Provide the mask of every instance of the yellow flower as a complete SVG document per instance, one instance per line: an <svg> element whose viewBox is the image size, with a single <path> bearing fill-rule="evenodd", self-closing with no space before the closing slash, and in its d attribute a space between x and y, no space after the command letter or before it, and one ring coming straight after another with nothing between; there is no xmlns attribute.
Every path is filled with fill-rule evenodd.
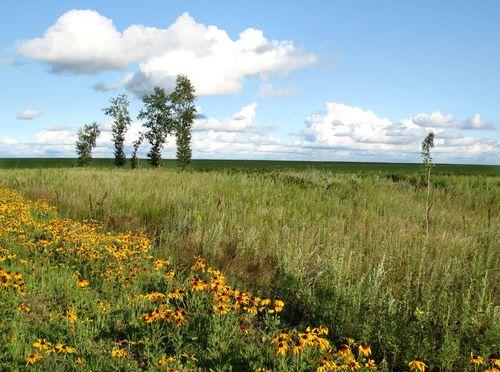
<svg viewBox="0 0 500 372"><path fill-rule="evenodd" d="M145 299L148 300L153 301L160 300L165 298L165 296L163 293L157 292L153 292L144 296Z"/></svg>
<svg viewBox="0 0 500 372"><path fill-rule="evenodd" d="M339 347L339 354L343 357L350 357L352 356L352 352L351 348L347 345L343 345Z"/></svg>
<svg viewBox="0 0 500 372"><path fill-rule="evenodd" d="M303 348L302 346L296 344L291 347L291 351L292 355L297 356Z"/></svg>
<svg viewBox="0 0 500 372"><path fill-rule="evenodd" d="M254 306L246 306L243 308L247 313L252 314L257 314L257 308Z"/></svg>
<svg viewBox="0 0 500 372"><path fill-rule="evenodd" d="M229 308L228 305L224 304L220 304L218 305L214 305L213 308L214 312L220 314L226 314L229 312Z"/></svg>
<svg viewBox="0 0 500 372"><path fill-rule="evenodd" d="M368 368L376 368L376 364L374 360L372 359L368 359L366 363L365 362L365 367Z"/></svg>
<svg viewBox="0 0 500 372"><path fill-rule="evenodd" d="M19 312L20 311L30 312L31 309L26 304L22 303L16 308Z"/></svg>
<svg viewBox="0 0 500 372"><path fill-rule="evenodd" d="M311 343L313 341L314 337L311 333L305 332L307 333L299 333L298 338L299 336L299 341L301 345L307 345Z"/></svg>
<svg viewBox="0 0 500 372"><path fill-rule="evenodd" d="M85 365L85 360L80 357L78 357L76 363L81 366Z"/></svg>
<svg viewBox="0 0 500 372"><path fill-rule="evenodd" d="M165 276L167 280L171 280L175 275L175 271L174 270L170 270Z"/></svg>
<svg viewBox="0 0 500 372"><path fill-rule="evenodd" d="M191 269L194 270L199 270L204 273L205 273L206 267L206 259L203 258L199 256L195 256L194 258L195 262Z"/></svg>
<svg viewBox="0 0 500 372"><path fill-rule="evenodd" d="M76 322L78 318L77 313L72 310L73 309L69 309L66 311L66 315L65 315L67 319L70 323L74 323Z"/></svg>
<svg viewBox="0 0 500 372"><path fill-rule="evenodd" d="M369 357L372 353L370 346L369 346L365 344L360 344L358 348L359 355L365 357Z"/></svg>
<svg viewBox="0 0 500 372"><path fill-rule="evenodd" d="M34 343L33 346L34 348L42 350L48 349L53 345L45 339L42 340L38 340L40 341Z"/></svg>
<svg viewBox="0 0 500 372"><path fill-rule="evenodd" d="M170 292L167 296L169 298L174 299L178 299L184 297L186 291L182 290L175 289L175 290Z"/></svg>
<svg viewBox="0 0 500 372"><path fill-rule="evenodd" d="M201 280L198 278L196 277L191 280L191 289L194 291L203 291L205 288L205 283Z"/></svg>
<svg viewBox="0 0 500 372"><path fill-rule="evenodd" d="M427 367L424 362L418 361L419 360L414 360L408 363L410 370L410 371L414 371L425 372L425 370Z"/></svg>
<svg viewBox="0 0 500 372"><path fill-rule="evenodd" d="M55 347L55 349L59 352L65 353L72 354L76 352L76 349L70 346L58 343Z"/></svg>
<svg viewBox="0 0 500 372"><path fill-rule="evenodd" d="M314 342L321 348L319 349L326 350L330 349L330 344L328 340L326 339L321 337L317 337Z"/></svg>
<svg viewBox="0 0 500 372"><path fill-rule="evenodd" d="M484 363L484 358L480 356L477 356L472 353L470 355L470 363L474 365L480 365Z"/></svg>
<svg viewBox="0 0 500 372"><path fill-rule="evenodd" d="M284 302L280 300L275 300L274 305L275 303L274 311L276 312L280 312L282 311L284 306Z"/></svg>
<svg viewBox="0 0 500 372"><path fill-rule="evenodd" d="M271 301L270 299L263 299L262 301L261 299L260 305L262 306L266 306L270 305Z"/></svg>
<svg viewBox="0 0 500 372"><path fill-rule="evenodd" d="M40 354L36 353L29 355L26 359L27 365L32 365L43 358Z"/></svg>
<svg viewBox="0 0 500 372"><path fill-rule="evenodd" d="M76 283L78 286L83 288L88 286L89 284L90 283L86 280L81 278L79 278Z"/></svg>
<svg viewBox="0 0 500 372"><path fill-rule="evenodd" d="M280 332L276 337L272 339L271 343L277 346L279 343L288 341L290 340L290 336L285 332Z"/></svg>
<svg viewBox="0 0 500 372"><path fill-rule="evenodd" d="M287 343L285 342L279 342L277 346L277 355L279 355L284 356L289 348Z"/></svg>
<svg viewBox="0 0 500 372"><path fill-rule="evenodd" d="M155 259L153 269L154 271L158 271L159 270L163 267L170 264L168 260Z"/></svg>
<svg viewBox="0 0 500 372"><path fill-rule="evenodd" d="M124 357L128 355L127 351L120 349L115 349L111 351L111 356L114 357Z"/></svg>

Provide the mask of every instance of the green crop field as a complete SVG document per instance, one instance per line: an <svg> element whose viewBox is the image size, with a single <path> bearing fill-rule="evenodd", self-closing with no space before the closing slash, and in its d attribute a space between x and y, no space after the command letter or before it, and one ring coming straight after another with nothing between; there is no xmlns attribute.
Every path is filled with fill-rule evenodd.
<svg viewBox="0 0 500 372"><path fill-rule="evenodd" d="M348 336L371 345L376 363L394 369L404 369L411 360L421 360L432 367L456 370L468 369L470 353L486 357L499 352L500 318L498 269L500 265L500 166L438 165L433 170L429 237L425 225L425 177L421 164L349 163L197 160L190 171L177 171L170 160L166 169L114 169L109 159L96 159L94 168L74 169L75 159L2 159L0 163L0 179L4 187L15 189L28 199L43 199L56 206L62 216L78 220L89 218L100 220L108 231L143 233L152 240L154 254L180 264L191 263L193 255L199 255L226 273L232 285L285 301L282 319L289 327L322 326L329 327L331 343Z"/></svg>
<svg viewBox="0 0 500 372"><path fill-rule="evenodd" d="M312 169L349 173L366 173L370 174L379 173L417 173L422 171L422 164L410 163L341 162L284 161L256 160L198 160L194 159L190 168L194 170L224 170L222 169L263 171L281 169L299 169L303 170ZM0 169L29 168L66 168L77 167L77 161L73 158L0 158ZM435 174L482 175L500 176L500 165L440 164L436 164L433 170ZM113 158L95 158L92 166L96 168L113 168ZM176 168L176 160L167 160L163 165L167 168ZM141 159L139 164L143 168L150 168L145 158Z"/></svg>

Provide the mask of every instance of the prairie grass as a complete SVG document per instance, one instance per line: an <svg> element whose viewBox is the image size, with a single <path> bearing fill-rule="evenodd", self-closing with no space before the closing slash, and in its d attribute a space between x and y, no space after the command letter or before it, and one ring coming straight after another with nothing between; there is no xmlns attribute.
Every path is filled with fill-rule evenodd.
<svg viewBox="0 0 500 372"><path fill-rule="evenodd" d="M0 365L1 371L26 369L68 371L78 370L117 371L163 370L171 371L190 370L330 370L337 367L367 370L376 368L369 345L357 343L352 339L333 344L327 338L329 330L323 327L284 328L279 316L285 305L280 299L261 298L251 292L237 290L227 284L225 276L215 268L208 266L204 258L195 257L192 266L176 265L152 255L150 241L143 234L105 232L96 221L77 221L61 218L53 207L42 201L32 202L5 188L0 188Z"/></svg>
<svg viewBox="0 0 500 372"><path fill-rule="evenodd" d="M498 268L500 264L500 179L496 176L461 175L437 175L433 180L431 219L429 238L425 234L425 194L421 173L339 173L318 169L286 169L266 171L226 170L179 172L174 170L56 169L0 170L0 180L31 198L43 198L56 205L68 218L98 218L109 230L142 232L152 239L155 254L161 257L173 257L176 262L186 263L195 255L201 255L228 274L233 284L258 290L262 295L279 297L285 301L284 317L290 325L321 324L334 329L338 337L351 337L371 345L377 361L389 368L400 369L413 359L423 360L430 366L456 370L467 368L470 353L488 355L499 352L500 319L498 299Z"/></svg>

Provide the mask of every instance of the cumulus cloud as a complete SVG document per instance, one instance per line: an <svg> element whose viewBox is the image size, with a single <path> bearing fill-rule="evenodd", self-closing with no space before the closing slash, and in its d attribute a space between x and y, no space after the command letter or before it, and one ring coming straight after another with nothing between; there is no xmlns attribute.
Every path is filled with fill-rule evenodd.
<svg viewBox="0 0 500 372"><path fill-rule="evenodd" d="M17 119L22 120L31 120L41 116L42 114L42 112L41 111L36 109L29 108L22 111L17 115Z"/></svg>
<svg viewBox="0 0 500 372"><path fill-rule="evenodd" d="M444 115L438 112L430 114L421 113L398 121L393 121L379 116L372 111L353 106L332 102L327 102L326 111L313 114L306 119L306 129L296 134L301 138L293 143L298 146L313 149L348 152L351 158L378 159L390 159L394 161L400 159L417 160L420 150L421 142L428 132L432 130L436 135L436 146L433 151L436 155L437 161L461 161L465 159L476 160L482 159L491 162L497 161L500 157L500 143L496 140L489 140L472 137L467 137L458 129L464 122L457 121L450 115Z"/></svg>
<svg viewBox="0 0 500 372"><path fill-rule="evenodd" d="M296 95L298 92L298 88L293 86L277 87L270 83L261 83L257 96L261 97L272 98L276 98Z"/></svg>
<svg viewBox="0 0 500 372"><path fill-rule="evenodd" d="M420 113L410 118L414 124L423 127L452 128L456 128L468 130L486 130L493 129L493 124L484 122L479 114L476 113L475 115L462 121L456 120L451 114L445 115L438 111L431 114L424 113Z"/></svg>
<svg viewBox="0 0 500 372"><path fill-rule="evenodd" d="M133 75L126 77L119 83L98 83L94 88L98 90L107 90L124 87L139 95L151 90L155 85L170 89L177 74L186 74L192 81L199 95L208 95L237 92L241 89L246 77L253 76L265 77L272 74L285 75L294 70L309 66L315 62L316 58L313 54L303 52L290 41L268 40L260 29L249 28L241 32L237 38L233 39L223 30L215 26L207 26L198 22L187 13L182 14L170 27L162 29L140 25L131 25L122 32L118 31L111 20L92 10L71 10L64 14L51 26L47 29L43 37L17 42L17 54L48 64L55 73L66 72L80 74L95 74L108 70L121 70L138 63L138 70Z"/></svg>
<svg viewBox="0 0 500 372"><path fill-rule="evenodd" d="M196 132L200 132L212 130L220 132L233 132L256 131L266 128L258 125L257 126L254 122L258 105L256 102L243 107L235 114L225 119L220 119L211 117L203 116L195 120L194 131Z"/></svg>
<svg viewBox="0 0 500 372"><path fill-rule="evenodd" d="M481 117L480 114L475 114L475 115L461 122L458 126L458 128L472 130L489 130L494 129L494 128L493 124L485 122Z"/></svg>
<svg viewBox="0 0 500 372"><path fill-rule="evenodd" d="M498 140L466 136L464 130L455 126L468 120L454 120L457 124L450 126L446 115L418 114L396 121L381 116L371 110L334 102L327 102L326 110L309 115L306 119L304 129L295 133L292 139L287 139L272 127L261 124L257 121L258 103L251 103L242 107L233 114L225 118L218 118L201 113L195 120L192 144L194 157L201 158L280 159L415 162L420 162L421 142L431 129L436 133L435 147L433 153L436 162L498 163L500 156L500 144ZM0 144L0 154L24 156L75 156L74 144L76 140L76 128L55 125L37 133L33 143L24 143L12 138L5 138ZM96 157L111 157L113 153L111 122L101 124L102 132L97 142L97 147L94 153ZM141 123L134 121L126 135L125 141L126 153L130 154L133 142L138 136L142 128ZM164 150L165 157L175 157L175 138L170 135ZM149 149L145 142L138 153L144 157Z"/></svg>

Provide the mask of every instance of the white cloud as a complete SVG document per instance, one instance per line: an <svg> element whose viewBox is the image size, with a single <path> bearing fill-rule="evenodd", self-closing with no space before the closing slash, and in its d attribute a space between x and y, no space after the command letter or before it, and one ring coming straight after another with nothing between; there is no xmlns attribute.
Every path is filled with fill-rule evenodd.
<svg viewBox="0 0 500 372"><path fill-rule="evenodd" d="M295 95L298 93L298 88L293 86L277 87L270 83L261 83L258 94L259 97L276 98Z"/></svg>
<svg viewBox="0 0 500 372"><path fill-rule="evenodd" d="M451 114L445 115L438 111L431 114L420 113L410 118L413 123L424 128L456 128L470 130L486 130L493 129L493 125L489 123L484 122L479 114L477 113L471 117L461 121L456 120Z"/></svg>
<svg viewBox="0 0 500 372"><path fill-rule="evenodd" d="M199 95L208 95L237 92L241 89L246 77L253 76L265 77L272 74L285 75L294 70L306 67L314 63L317 58L312 54L303 52L290 41L268 40L261 30L249 28L240 33L237 39L233 39L223 30L215 26L206 26L195 21L188 13L184 13L169 27L162 29L140 25L131 25L122 32L116 29L111 20L92 10L71 10L60 17L55 24L48 28L43 37L17 42L17 54L40 61L49 65L54 72L67 72L79 74L93 74L108 70L122 70L134 64L139 63L138 71L131 77L125 78L122 82L113 84L99 83L94 88L100 90L107 90L124 86L131 91L139 95L150 90L155 85L170 89L177 74L186 74L192 81Z"/></svg>
<svg viewBox="0 0 500 372"><path fill-rule="evenodd" d="M92 74L107 70L120 70L126 68L129 62L122 41L122 36L115 28L111 20L104 17L95 11L89 10L70 10L59 18L56 23L48 28L43 37L17 42L17 53L23 56L35 59L48 64L56 72L88 73Z"/></svg>
<svg viewBox="0 0 500 372"><path fill-rule="evenodd" d="M498 162L500 155L500 144L498 140L488 140L472 137L465 137L462 132L458 129L461 123L457 121L450 115L444 115L439 112L431 114L421 113L397 122L379 116L370 110L366 110L356 107L333 102L327 102L327 111L314 114L308 117L306 121L307 128L298 134L301 139L293 143L297 146L324 151L344 151L351 159L380 160L388 159L394 161L407 159L413 161L419 160L419 155L423 138L431 130L435 132L436 136L434 152L436 161L461 161L465 159L476 161Z"/></svg>
<svg viewBox="0 0 500 372"><path fill-rule="evenodd" d="M256 102L243 107L236 113L230 117L222 120L220 119L208 117L204 117L195 121L194 130L196 132L207 131L212 130L222 132L238 132L255 130L259 128L253 123L258 105Z"/></svg>
<svg viewBox="0 0 500 372"><path fill-rule="evenodd" d="M469 118L461 122L458 126L459 128L469 130L487 130L494 129L494 126L490 123L484 122L480 115L476 113L476 114Z"/></svg>
<svg viewBox="0 0 500 372"><path fill-rule="evenodd" d="M41 111L36 109L29 108L22 111L17 115L17 119L24 120L31 120L41 116L42 114L42 112Z"/></svg>
<svg viewBox="0 0 500 372"><path fill-rule="evenodd" d="M235 113L226 118L218 118L201 115L195 121L192 143L194 158L284 159L321 160L420 162L421 143L428 131L433 130L436 136L433 154L436 162L498 163L500 156L500 142L495 139L483 139L466 135L456 126L443 126L445 115L419 114L397 121L382 117L370 110L329 101L324 112L318 112L307 117L305 122L306 128L295 135L295 139L287 140L269 128L257 122L258 103L252 103L244 106ZM53 126L37 133L33 143L23 143L12 138L5 138L0 144L0 154L24 156L75 156L76 129L59 126ZM112 135L109 122L101 124L102 130L94 153L95 157L110 157L113 153ZM130 155L132 143L138 136L142 128L140 122L133 122L125 137L126 153ZM175 157L175 138L170 135L164 150L165 157ZM148 145L145 141L139 153L144 157L148 150ZM425 119L426 127L422 126Z"/></svg>
<svg viewBox="0 0 500 372"><path fill-rule="evenodd" d="M35 142L38 144L51 145L71 145L75 144L76 138L76 133L67 129L62 129L56 130L49 128L50 129L40 131L36 134L36 138Z"/></svg>
<svg viewBox="0 0 500 372"><path fill-rule="evenodd" d="M454 126L455 120L452 115L445 115L438 111L431 114L421 113L416 115L411 118L412 121L419 126L424 127L441 127Z"/></svg>

